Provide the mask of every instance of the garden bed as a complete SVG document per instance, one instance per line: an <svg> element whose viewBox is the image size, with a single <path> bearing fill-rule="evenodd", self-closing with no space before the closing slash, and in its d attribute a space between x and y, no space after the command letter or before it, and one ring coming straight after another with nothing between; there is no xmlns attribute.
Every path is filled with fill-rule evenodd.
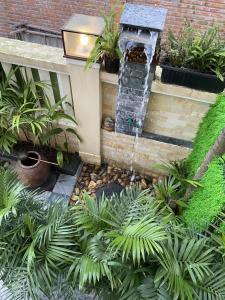
<svg viewBox="0 0 225 300"><path fill-rule="evenodd" d="M91 196L96 197L96 192L101 188L111 183L114 183L119 185L123 188L131 186L138 185L144 190L145 189L152 188L153 180L150 176L145 176L136 172L135 173L128 170L115 167L106 164L100 165L102 166L97 166L93 164L83 164L77 183L74 190L74 193L71 198L71 204L76 204L83 192L88 192Z"/></svg>

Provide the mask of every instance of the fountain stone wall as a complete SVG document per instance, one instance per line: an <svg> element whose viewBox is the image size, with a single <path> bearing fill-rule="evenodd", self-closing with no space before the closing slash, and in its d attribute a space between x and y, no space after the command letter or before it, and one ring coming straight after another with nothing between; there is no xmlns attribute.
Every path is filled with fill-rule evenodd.
<svg viewBox="0 0 225 300"><path fill-rule="evenodd" d="M119 78L119 90L117 99L116 116L116 122L115 126L116 132L139 136L142 134L148 104L152 81L154 78L156 63L154 60L155 55L160 39L160 34L164 26L167 10L165 9L160 9L142 5L126 4L125 8L120 21L121 31L119 45L123 55L121 63Z"/></svg>

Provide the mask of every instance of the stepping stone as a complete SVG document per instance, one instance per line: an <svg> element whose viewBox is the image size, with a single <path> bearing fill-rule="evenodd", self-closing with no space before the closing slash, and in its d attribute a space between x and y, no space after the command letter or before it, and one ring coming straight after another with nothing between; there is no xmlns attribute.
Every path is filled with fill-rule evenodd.
<svg viewBox="0 0 225 300"><path fill-rule="evenodd" d="M52 192L49 198L48 199L49 202L57 201L58 200L62 200L66 202L69 202L70 198L70 196L66 195L64 195Z"/></svg>
<svg viewBox="0 0 225 300"><path fill-rule="evenodd" d="M57 181L55 186L53 190L53 193L64 195L66 195L70 197L72 194L74 189L76 178L75 176L68 175L64 174L60 174Z"/></svg>
<svg viewBox="0 0 225 300"><path fill-rule="evenodd" d="M121 191L122 193L123 188L120 184L114 183L110 183L106 185L98 189L97 188L96 195L96 199L99 200L103 195L104 194L106 198L111 198L114 194L116 195L120 195Z"/></svg>

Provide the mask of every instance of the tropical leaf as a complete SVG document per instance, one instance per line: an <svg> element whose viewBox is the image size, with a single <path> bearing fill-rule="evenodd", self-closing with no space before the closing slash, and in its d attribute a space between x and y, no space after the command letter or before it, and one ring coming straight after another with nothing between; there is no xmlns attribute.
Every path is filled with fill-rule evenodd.
<svg viewBox="0 0 225 300"><path fill-rule="evenodd" d="M166 233L164 228L160 225L152 218L145 217L137 222L131 224L127 224L120 232L114 231L111 232L106 235L113 239L110 245L115 251L122 250L122 260L127 259L131 255L134 262L138 262L139 265L142 258L145 262L146 255L150 255L162 252L163 250L160 243L166 239Z"/></svg>

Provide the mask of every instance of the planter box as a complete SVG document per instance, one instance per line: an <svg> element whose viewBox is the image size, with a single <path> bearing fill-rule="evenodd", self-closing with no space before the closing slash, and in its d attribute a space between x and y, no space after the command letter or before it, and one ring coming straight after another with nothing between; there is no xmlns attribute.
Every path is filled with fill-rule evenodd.
<svg viewBox="0 0 225 300"><path fill-rule="evenodd" d="M205 91L213 93L219 93L223 91L225 87L225 83L220 80L214 75L197 72L190 70L178 68L173 67L165 65L161 65L162 70L161 81L164 83L171 84L175 84L181 86L183 86L194 89L199 90Z"/></svg>

